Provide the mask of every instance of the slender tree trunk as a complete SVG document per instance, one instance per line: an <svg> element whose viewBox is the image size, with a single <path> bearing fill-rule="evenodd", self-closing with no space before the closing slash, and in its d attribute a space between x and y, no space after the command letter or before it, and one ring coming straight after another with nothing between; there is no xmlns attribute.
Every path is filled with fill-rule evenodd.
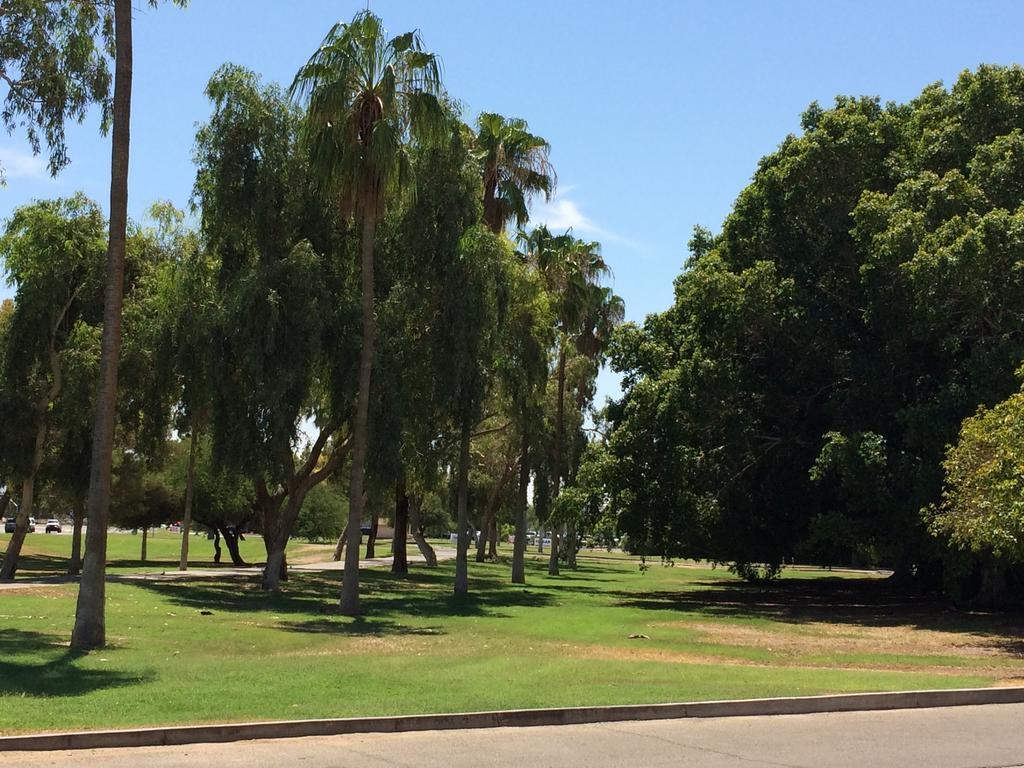
<svg viewBox="0 0 1024 768"><path fill-rule="evenodd" d="M222 551L220 543L221 537L219 528L214 527L214 535L213 544L215 552L214 557L214 564L220 564L222 556Z"/></svg>
<svg viewBox="0 0 1024 768"><path fill-rule="evenodd" d="M346 544L348 530L347 525L339 536L337 540L334 552L331 559L336 562L341 560L342 553Z"/></svg>
<svg viewBox="0 0 1024 768"><path fill-rule="evenodd" d="M29 519L33 516L34 504L35 479L43 461L49 423L49 407L59 394L62 383L61 370L52 335L49 346L49 356L52 380L45 395L37 404L39 418L28 475L23 479L21 504L18 509L15 531L9 541L2 568L0 568L0 581L9 581L14 579L24 539L28 531Z"/></svg>
<svg viewBox="0 0 1024 768"><path fill-rule="evenodd" d="M341 594L340 609L343 614L352 616L360 614L359 577L359 563L362 516L364 500L363 495L368 426L369 400L374 353L375 331L374 304L374 269L373 256L375 229L375 212L364 209L361 248L361 301L363 332L360 358L359 385L352 437L352 463L349 493L349 536Z"/></svg>
<svg viewBox="0 0 1024 768"><path fill-rule="evenodd" d="M457 473L457 524L458 528L457 539L456 572L454 589L455 595L464 595L468 593L468 551L469 545L468 488L471 433L469 422L465 420L461 432L460 452Z"/></svg>
<svg viewBox="0 0 1024 768"><path fill-rule="evenodd" d="M188 563L190 529L192 522L192 510L194 490L195 468L197 445L196 425L192 425L190 441L190 448L187 471L181 539L179 570L186 571Z"/></svg>
<svg viewBox="0 0 1024 768"><path fill-rule="evenodd" d="M489 556L492 560L497 558L497 515L506 486L514 475L516 464L508 463L502 475L496 482L489 491L482 520L477 552L477 562L484 562Z"/></svg>
<svg viewBox="0 0 1024 768"><path fill-rule="evenodd" d="M43 461L49 425L49 409L60 393L62 386L62 372L58 354L55 345L55 336L60 323L65 315L69 304L58 314L57 321L52 328L48 346L48 356L51 378L50 384L45 393L36 404L38 422L28 474L23 480L21 504L16 519L16 528L9 542L3 565L0 569L0 581L14 580L23 543L28 530L29 519L33 516L35 480Z"/></svg>
<svg viewBox="0 0 1024 768"><path fill-rule="evenodd" d="M396 482L396 501L393 538L392 543L393 560L391 570L394 573L404 574L408 572L407 544L409 511L410 504L404 478Z"/></svg>
<svg viewBox="0 0 1024 768"><path fill-rule="evenodd" d="M558 388L556 408L554 458L554 467L552 493L552 504L559 497L563 459L562 455L564 440L564 412L566 365L566 355L563 338L559 345L558 370ZM559 575L559 526L553 525L551 535L551 543L548 570L549 575Z"/></svg>
<svg viewBox="0 0 1024 768"><path fill-rule="evenodd" d="M16 517L16 526L8 545L0 573L0 581L12 581L15 576L23 543L28 531L29 520L33 513L35 481L35 473L33 470L28 477L23 481L21 502Z"/></svg>
<svg viewBox="0 0 1024 768"><path fill-rule="evenodd" d="M147 543L148 545L148 527L143 527L141 533L142 533L141 544L141 552L140 559L144 564L147 560L148 550Z"/></svg>
<svg viewBox="0 0 1024 768"><path fill-rule="evenodd" d="M526 583L525 576L525 556L527 540L527 501L530 476L529 452L530 444L528 431L524 426L521 442L519 484L516 501L515 531L514 538L511 582L521 584Z"/></svg>
<svg viewBox="0 0 1024 768"><path fill-rule="evenodd" d="M497 560L498 526L496 516L496 511L489 516L488 529L488 549L487 556L492 560Z"/></svg>
<svg viewBox="0 0 1024 768"><path fill-rule="evenodd" d="M114 0L115 56L109 234L100 363L100 375L93 435L85 558L76 609L76 617L70 645L76 651L105 646L105 590L106 538L109 519L113 443L116 414L117 372L120 349L127 217L131 90L132 84L132 0Z"/></svg>
<svg viewBox="0 0 1024 768"><path fill-rule="evenodd" d="M572 570L577 570L576 553L577 546L576 543L576 523L574 518L570 518L567 523L567 529L565 543L568 567Z"/></svg>
<svg viewBox="0 0 1024 768"><path fill-rule="evenodd" d="M438 562L436 554L433 548L426 540L420 518L420 512L423 499L422 496L409 496L409 523L411 530L412 536L416 544L428 567L436 567Z"/></svg>
<svg viewBox="0 0 1024 768"><path fill-rule="evenodd" d="M85 514L85 498L77 495L74 502L73 511L72 550L68 570L68 575L72 576L76 576L80 573L82 564L82 530Z"/></svg>
<svg viewBox="0 0 1024 768"><path fill-rule="evenodd" d="M375 504L371 514L370 528L366 543L366 559L370 559L375 558L375 548L378 534L380 514L378 509Z"/></svg>

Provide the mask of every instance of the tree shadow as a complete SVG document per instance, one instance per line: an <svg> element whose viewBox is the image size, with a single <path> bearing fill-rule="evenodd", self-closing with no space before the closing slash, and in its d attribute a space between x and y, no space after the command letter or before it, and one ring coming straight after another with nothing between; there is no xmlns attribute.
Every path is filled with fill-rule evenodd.
<svg viewBox="0 0 1024 768"><path fill-rule="evenodd" d="M513 608L541 608L553 604L554 599L547 589L515 588L487 574L471 578L469 595L455 596L452 592L452 573L450 569L423 568L398 576L377 569L360 571L363 612L374 619L327 618L295 623L295 631L332 631L353 633L408 634L415 630L398 622L410 616L420 619L463 617L509 618ZM282 615L331 616L336 614L341 581L341 572L305 572L295 572L277 593L261 590L259 577L227 577L209 576L162 580L131 580L132 585L148 590L179 606L213 612L266 612Z"/></svg>
<svg viewBox="0 0 1024 768"><path fill-rule="evenodd" d="M69 558L61 556L35 553L25 553L18 557L16 580L39 576L58 577L66 572L69 564ZM0 565L2 565L4 558L0 552Z"/></svg>
<svg viewBox="0 0 1024 768"><path fill-rule="evenodd" d="M304 633L381 637L395 635L424 636L439 636L447 633L439 627L421 627L404 625L391 620L358 616L351 619L340 618L335 619L327 618L291 623L283 627L286 631Z"/></svg>
<svg viewBox="0 0 1024 768"><path fill-rule="evenodd" d="M104 669L85 669L76 664L83 654L70 652L64 643L58 642L54 636L36 632L3 628L0 632L0 696L47 697L61 697L76 696L107 688L128 686L147 682L152 679L152 674L139 675Z"/></svg>
<svg viewBox="0 0 1024 768"><path fill-rule="evenodd" d="M987 644L1013 654L1024 655L1024 615L1021 611L1005 612L966 611L957 609L951 602L932 595L911 593L883 579L826 577L811 579L787 579L761 586L739 581L695 581L690 590L638 593L614 592L619 606L719 618L764 619L790 624L827 623L879 628L911 627L927 630L980 635L990 640Z"/></svg>

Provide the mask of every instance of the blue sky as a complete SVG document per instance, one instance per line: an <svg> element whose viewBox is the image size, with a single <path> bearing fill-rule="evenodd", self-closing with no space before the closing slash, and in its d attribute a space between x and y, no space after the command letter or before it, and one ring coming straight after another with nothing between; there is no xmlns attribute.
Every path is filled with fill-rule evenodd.
<svg viewBox="0 0 1024 768"><path fill-rule="evenodd" d="M392 34L419 27L428 48L442 55L447 90L464 103L469 117L485 109L523 118L552 144L552 159L559 175L559 193L550 205L537 206L535 218L602 242L630 320L668 307L693 224L717 230L760 159L799 126L799 115L813 99L828 105L836 94L874 95L903 102L934 81L951 83L962 70L984 63L1010 64L1022 61L1023 4L1010 2L872 2L865 0L742 2L527 0L501 4L464 0L370 0ZM190 154L196 125L210 114L202 88L221 63L235 61L286 85L335 20L347 20L366 3L312 0L193 0L189 9L140 7L136 14L130 210L136 217L158 198L186 206L194 176ZM0 218L31 199L67 195L79 188L105 205L109 173L109 140L100 136L95 119L68 131L72 164L55 181L46 177L44 160L30 156L23 135L0 135L0 160L7 170L8 186L0 190ZM600 384L603 395L616 391L614 377L605 373Z"/></svg>

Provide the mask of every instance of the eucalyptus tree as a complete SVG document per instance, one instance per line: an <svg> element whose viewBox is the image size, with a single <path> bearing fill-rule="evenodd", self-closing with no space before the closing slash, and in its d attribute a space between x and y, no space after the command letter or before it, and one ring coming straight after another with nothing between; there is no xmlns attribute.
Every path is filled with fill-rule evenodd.
<svg viewBox="0 0 1024 768"><path fill-rule="evenodd" d="M410 32L388 39L380 18L368 11L358 13L350 23L339 23L330 30L319 48L297 74L290 93L308 106L302 129L313 173L325 195L359 220L361 231L359 266L361 289L362 338L359 366L358 396L352 428L352 463L349 487L349 536L340 610L349 615L359 614L359 532L362 516L371 380L374 357L374 244L377 222L389 203L413 185L412 167L407 150L410 139L431 142L444 127L443 110L437 98L441 90L440 62L435 55L424 50L418 32Z"/></svg>
<svg viewBox="0 0 1024 768"><path fill-rule="evenodd" d="M210 338L219 340L215 352L221 374L212 380L211 427L215 462L251 478L262 521L267 557L262 586L276 590L286 573L285 548L307 492L339 469L347 455L355 351L350 343L357 318L347 257L351 240L346 226L310 189L307 164L298 146L299 113L276 86L263 86L251 71L225 64L211 79L206 91L215 106L212 117L197 134L195 195L201 209L201 234L209 255L217 261L215 308ZM300 444L302 423L311 424L315 431L305 452Z"/></svg>
<svg viewBox="0 0 1024 768"><path fill-rule="evenodd" d="M528 492L534 461L535 445L542 432L544 391L548 375L549 352L554 342L554 320L552 314L552 297L545 291L539 276L518 253L507 272L507 304L497 359L496 373L502 398L515 434L519 440L518 465L518 486L515 498L515 530L512 569L512 583L525 583L525 551L527 539Z"/></svg>
<svg viewBox="0 0 1024 768"><path fill-rule="evenodd" d="M179 570L187 570L193 513L197 452L203 433L209 430L215 377L217 340L213 334L218 319L217 260L202 247L195 233L183 228L183 214L167 204L151 208L151 215L158 223L158 236L169 257L154 276L154 288L147 314L146 333L138 334L153 359L149 371L156 396L150 408L150 422L158 426L161 443L166 436L168 412L173 414L173 427L179 436L188 436L189 458L184 470L184 489Z"/></svg>
<svg viewBox="0 0 1024 768"><path fill-rule="evenodd" d="M52 409L50 448L42 470L55 496L70 507L72 516L71 553L68 565L68 574L74 576L80 573L82 565L82 532L85 520L85 508L88 489L92 418L92 404L95 398L101 329L98 325L80 324L74 338L69 340L62 353L64 371L62 393Z"/></svg>
<svg viewBox="0 0 1024 768"><path fill-rule="evenodd" d="M392 571L406 573L405 533L412 522L413 536L428 563L437 559L419 532L416 518L424 492L439 486L445 458L444 440L452 423L449 394L441 382L447 380L449 333L462 330L442 321L445 309L442 299L448 279L461 269L460 239L480 218L480 184L476 164L471 154L469 130L458 117L456 106L443 101L446 130L433 143L413 145L409 154L417 181L416 196L408 197L386 215L378 237L377 270L378 321L381 341L376 356L367 471L378 484L394 487L395 503Z"/></svg>
<svg viewBox="0 0 1024 768"><path fill-rule="evenodd" d="M7 87L0 119L9 133L23 126L31 150L36 154L46 150L49 172L55 176L69 161L64 129L69 121L82 123L92 106L98 106L104 131L111 118L109 51L115 42L110 5L92 2L71 3L34 0L5 0L0 17L0 79Z"/></svg>
<svg viewBox="0 0 1024 768"><path fill-rule="evenodd" d="M70 359L65 353L87 344L91 334L87 326L100 320L104 243L104 219L98 207L81 195L67 199L39 202L15 210L0 240L0 252L8 272L8 282L16 289L13 309L7 322L1 359L3 383L0 394L8 462L21 482L21 494L15 532L9 542L0 576L5 581L15 577L20 552L33 510L37 477L46 456L55 405L63 393Z"/></svg>
<svg viewBox="0 0 1024 768"><path fill-rule="evenodd" d="M477 131L475 139L476 155L482 169L484 221L494 234L499 234L510 221L514 221L517 228L522 228L529 219L529 204L532 197L542 193L547 201L554 193L557 182L557 175L549 160L550 146L546 140L529 132L527 122L521 119L507 118L495 113L481 113L477 121Z"/></svg>
<svg viewBox="0 0 1024 768"><path fill-rule="evenodd" d="M442 312L438 329L448 341L447 352L449 363L441 373L439 384L448 395L458 454L454 463L458 536L454 593L461 596L468 592L469 502L470 453L474 430L482 414L482 408L494 383L496 363L505 306L506 271L515 258L511 243L482 225L475 225L464 234L459 245L459 257L448 272L439 298Z"/></svg>

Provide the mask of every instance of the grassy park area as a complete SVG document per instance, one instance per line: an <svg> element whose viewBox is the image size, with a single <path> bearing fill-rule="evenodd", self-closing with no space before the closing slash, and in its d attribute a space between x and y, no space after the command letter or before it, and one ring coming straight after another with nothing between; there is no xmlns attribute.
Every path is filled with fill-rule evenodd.
<svg viewBox="0 0 1024 768"><path fill-rule="evenodd" d="M955 612L931 600L893 594L884 579L836 572L794 570L769 588L750 586L720 569L654 566L642 573L635 560L582 556L579 570L549 579L539 561L530 561L526 587L508 584L508 563L472 564L469 597L452 597L453 566L449 561L432 570L418 564L403 578L379 569L365 569L365 616L353 619L336 615L340 573L295 573L280 595L260 591L255 577L225 576L109 584L107 599L107 649L79 657L67 651L77 587L70 583L0 591L0 733L156 724L651 702L1003 684L1024 681L1020 619L1011 615ZM111 535L112 572L137 558L137 535ZM174 568L174 536L155 538L151 571ZM32 558L67 538L32 536ZM255 536L247 546L262 547Z"/></svg>
<svg viewBox="0 0 1024 768"><path fill-rule="evenodd" d="M108 549L109 573L127 573L135 571L177 570L181 541L181 534L159 529L148 533L146 562L141 561L141 533L113 533L108 536ZM71 548L71 537L67 535L51 535L36 533L26 537L18 573L24 577L42 577L59 576L66 571ZM196 568L233 567L226 546L222 544L222 558L219 564L214 563L214 542L202 535L191 536L189 559L191 566ZM308 543L303 540L294 539L289 542L288 553L293 562L330 559L334 545ZM261 536L251 536L239 542L240 555L249 563L261 563L267 557ZM0 550L11 536L0 534Z"/></svg>

